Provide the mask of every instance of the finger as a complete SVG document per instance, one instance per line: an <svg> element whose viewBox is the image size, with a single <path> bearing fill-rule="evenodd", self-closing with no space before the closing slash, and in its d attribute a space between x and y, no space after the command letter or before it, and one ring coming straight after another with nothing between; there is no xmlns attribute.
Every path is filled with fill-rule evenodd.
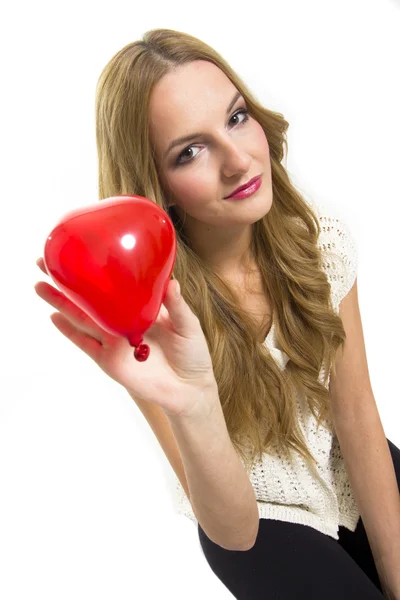
<svg viewBox="0 0 400 600"><path fill-rule="evenodd" d="M89 356L96 362L99 362L101 353L103 349L101 342L77 328L65 317L60 313L52 313L49 317L58 330L75 345Z"/></svg>
<svg viewBox="0 0 400 600"><path fill-rule="evenodd" d="M105 332L83 311L72 302L63 294L56 289L45 282L38 282L34 287L36 294L61 313L76 327L83 330L88 334L96 339L100 343L102 343Z"/></svg>
<svg viewBox="0 0 400 600"><path fill-rule="evenodd" d="M46 269L44 261L42 257L40 257L36 262L36 263L43 272L47 275L48 275L48 273Z"/></svg>

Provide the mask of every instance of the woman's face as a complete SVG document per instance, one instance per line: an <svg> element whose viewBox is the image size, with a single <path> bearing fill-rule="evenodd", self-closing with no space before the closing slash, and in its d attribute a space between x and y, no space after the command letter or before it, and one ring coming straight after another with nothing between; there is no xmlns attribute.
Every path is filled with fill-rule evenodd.
<svg viewBox="0 0 400 600"><path fill-rule="evenodd" d="M150 131L161 181L168 194L170 204L176 204L175 209L182 218L185 212L184 229L189 228L189 235L200 230L217 234L225 227L240 236L245 227L250 232L251 225L260 219L269 211L272 201L271 167L268 142L260 124L249 115L242 112L246 105L236 88L220 69L208 61L197 60L176 69L164 76L154 88L150 101ZM243 200L225 199L234 189L262 173L262 185L255 194ZM180 143L169 150L170 146L177 138L197 133L192 140Z"/></svg>

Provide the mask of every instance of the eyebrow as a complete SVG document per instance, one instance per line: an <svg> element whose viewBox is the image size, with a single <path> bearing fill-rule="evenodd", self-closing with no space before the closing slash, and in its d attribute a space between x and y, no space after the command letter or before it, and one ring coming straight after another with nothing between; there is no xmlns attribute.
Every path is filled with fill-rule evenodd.
<svg viewBox="0 0 400 600"><path fill-rule="evenodd" d="M169 153L171 149L177 146L190 141L202 135L200 132L197 132L192 134L185 136L180 137L171 142L168 147L165 153L165 157ZM242 95L238 90L229 104L229 105L226 111L226 115L230 112L236 102Z"/></svg>

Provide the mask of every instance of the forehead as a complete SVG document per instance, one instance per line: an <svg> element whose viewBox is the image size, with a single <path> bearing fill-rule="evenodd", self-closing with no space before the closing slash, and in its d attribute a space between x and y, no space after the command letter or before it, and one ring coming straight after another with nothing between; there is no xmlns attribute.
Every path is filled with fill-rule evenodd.
<svg viewBox="0 0 400 600"><path fill-rule="evenodd" d="M153 142L158 153L163 153L172 139L198 130L203 131L216 115L225 115L227 104L231 99L236 89L225 73L213 64L203 60L200 60L181 66L165 75L156 85L152 92L149 105L150 126Z"/></svg>

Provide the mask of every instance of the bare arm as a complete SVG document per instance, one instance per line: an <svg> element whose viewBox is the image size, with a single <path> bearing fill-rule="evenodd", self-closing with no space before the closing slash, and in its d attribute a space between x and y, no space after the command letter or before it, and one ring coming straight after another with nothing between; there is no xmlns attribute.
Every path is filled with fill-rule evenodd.
<svg viewBox="0 0 400 600"><path fill-rule="evenodd" d="M393 463L388 444L374 399L365 399L364 406L355 406L334 415L333 421L342 451L346 468L362 518L376 566L381 562L390 566L394 573L399 573L400 543L400 497ZM380 579L383 572L379 572Z"/></svg>
<svg viewBox="0 0 400 600"><path fill-rule="evenodd" d="M358 301L357 279L347 296L342 300L339 313L346 333L346 339L343 352L338 352L336 360L336 375L331 374L330 387L333 422L343 455L344 461L365 528L380 580L383 588L393 587L391 591L400 590L400 499L394 466L374 395L370 379L360 309Z"/></svg>
<svg viewBox="0 0 400 600"><path fill-rule="evenodd" d="M198 403L205 408L195 415L187 416L168 416L169 421L181 454L190 493L190 501L199 524L212 541L227 550L248 550L255 544L259 526L259 514L254 491L246 471L232 445L219 399L217 386L213 385L197 392L204 395L204 402Z"/></svg>

